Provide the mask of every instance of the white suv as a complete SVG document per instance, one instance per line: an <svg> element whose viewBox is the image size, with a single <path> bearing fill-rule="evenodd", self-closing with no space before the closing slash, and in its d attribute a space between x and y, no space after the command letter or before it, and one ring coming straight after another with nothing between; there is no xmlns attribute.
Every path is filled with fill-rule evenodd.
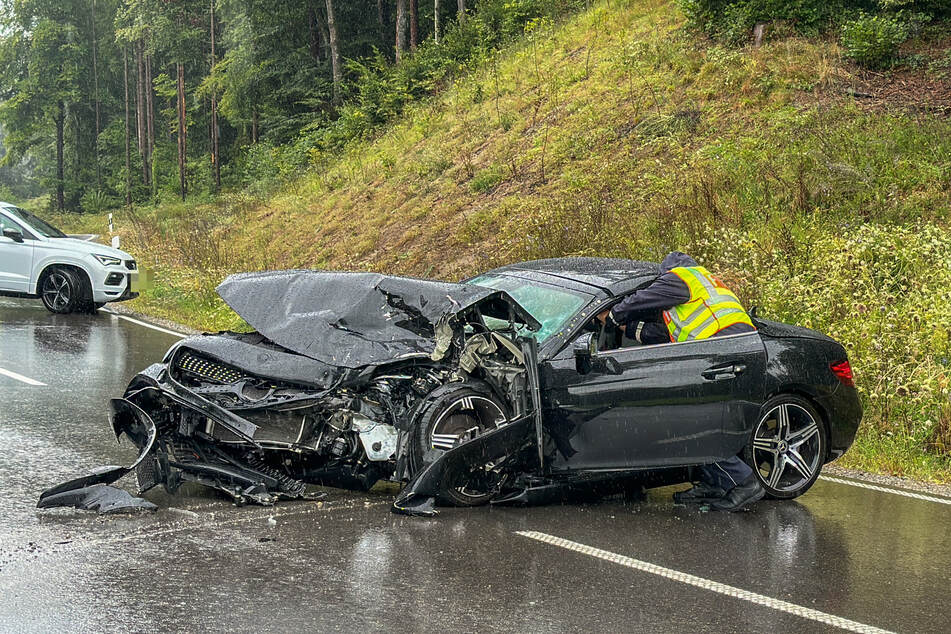
<svg viewBox="0 0 951 634"><path fill-rule="evenodd" d="M0 202L0 295L20 297L40 298L48 310L55 313L67 313L77 311L94 311L108 302L127 300L138 296L131 288L139 282L136 261L128 253L94 242L74 239L27 211L7 203Z"/></svg>

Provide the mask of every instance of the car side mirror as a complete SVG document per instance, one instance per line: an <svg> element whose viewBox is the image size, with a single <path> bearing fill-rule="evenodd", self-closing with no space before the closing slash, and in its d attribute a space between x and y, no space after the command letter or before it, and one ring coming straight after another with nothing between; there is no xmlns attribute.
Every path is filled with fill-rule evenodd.
<svg viewBox="0 0 951 634"><path fill-rule="evenodd" d="M595 337L595 333L587 332L578 337L574 342L573 348L577 371L581 374L586 374L591 371L593 357L597 351L597 341Z"/></svg>
<svg viewBox="0 0 951 634"><path fill-rule="evenodd" d="M11 227L5 227L2 231L2 235L18 243L24 243L23 233L18 229Z"/></svg>

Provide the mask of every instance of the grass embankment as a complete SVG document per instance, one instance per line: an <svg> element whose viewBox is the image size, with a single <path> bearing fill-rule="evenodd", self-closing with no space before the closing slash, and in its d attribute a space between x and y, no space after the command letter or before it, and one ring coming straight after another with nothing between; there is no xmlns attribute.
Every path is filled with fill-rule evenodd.
<svg viewBox="0 0 951 634"><path fill-rule="evenodd" d="M682 31L682 16L672 1L646 0L636 3L603 1L561 25L539 23L523 40L439 96L417 107L377 138L352 145L343 156L314 156L314 171L265 198L232 192L213 205L169 204L117 215L123 243L156 271L157 283L132 307L208 330L235 326L239 322L216 297L212 288L230 271L295 267L370 270L454 279L512 260L571 254L659 259L669 249L687 250L730 282L764 316L820 329L848 345L866 406L866 420L855 448L842 461L848 466L951 482L951 408L949 404L951 249L951 127L947 69L951 42L935 31L913 42L917 69L867 75L845 62L834 41L768 37L762 49L731 50L712 45ZM72 227L102 231L103 220L84 218Z"/></svg>

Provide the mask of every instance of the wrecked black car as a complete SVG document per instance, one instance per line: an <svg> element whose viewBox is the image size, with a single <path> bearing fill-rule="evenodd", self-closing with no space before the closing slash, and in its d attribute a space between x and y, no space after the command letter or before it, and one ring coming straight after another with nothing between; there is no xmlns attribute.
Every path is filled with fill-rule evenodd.
<svg viewBox="0 0 951 634"><path fill-rule="evenodd" d="M44 492L39 506L84 505L84 497L134 471L140 493L160 484L172 492L185 482L197 482L225 492L239 503L266 503L308 496L307 483L366 490L382 479L408 483L395 501L395 511L431 515L434 504L543 503L576 490L687 481L690 467L739 454L749 462L771 496L790 499L808 490L824 465L850 446L862 414L843 346L809 329L756 319L757 333L643 347L594 316L657 277L660 268L654 263L600 258L567 258L508 265L459 284L368 273L288 271L232 275L217 288L220 296L255 332L208 334L184 339L132 380L122 398L111 401L111 422L116 436L127 435L141 452L132 466L108 468Z"/></svg>

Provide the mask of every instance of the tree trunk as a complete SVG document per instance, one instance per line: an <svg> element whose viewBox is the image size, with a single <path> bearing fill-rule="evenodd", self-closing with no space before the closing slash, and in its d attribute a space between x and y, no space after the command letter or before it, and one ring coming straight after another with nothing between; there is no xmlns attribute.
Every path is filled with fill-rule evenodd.
<svg viewBox="0 0 951 634"><path fill-rule="evenodd" d="M439 42L440 32L440 0L434 0L434 39L436 44L440 43Z"/></svg>
<svg viewBox="0 0 951 634"><path fill-rule="evenodd" d="M386 21L385 19L384 0L377 0L377 17L379 33L381 41L385 41L385 33L386 29L385 26Z"/></svg>
<svg viewBox="0 0 951 634"><path fill-rule="evenodd" d="M63 101L59 101L57 113L55 116L56 136L56 155L57 171L56 194L57 210L61 212L65 210L64 179L64 135L65 113L65 105Z"/></svg>
<svg viewBox="0 0 951 634"><path fill-rule="evenodd" d="M457 19L460 24L464 24L466 20L466 4L465 0L457 0L458 11L457 14Z"/></svg>
<svg viewBox="0 0 951 634"><path fill-rule="evenodd" d="M407 22L407 15L406 4L407 0L397 0L396 28L395 47L395 58L398 63L401 59L406 48Z"/></svg>
<svg viewBox="0 0 951 634"><path fill-rule="evenodd" d="M214 178L216 192L220 191L221 186L219 152L219 143L216 90L213 87L211 97L211 135L213 176ZM211 74L214 74L216 62L216 44L215 37L216 33L215 16L215 0L210 0L210 32L211 54Z"/></svg>
<svg viewBox="0 0 951 634"><path fill-rule="evenodd" d="M128 54L126 49L123 49L123 68L124 90L125 124L125 160L126 182L126 204L131 209L132 200L131 189L131 154L130 131L130 115L129 92L128 69Z"/></svg>
<svg viewBox="0 0 951 634"><path fill-rule="evenodd" d="M259 117L258 112L255 108L252 113L252 121L251 140L254 145L258 142L258 119Z"/></svg>
<svg viewBox="0 0 951 634"><path fill-rule="evenodd" d="M311 56L315 61L319 62L321 58L320 55L320 43L321 39L320 32L316 10L313 6L308 6L307 12L308 16L308 24L309 48Z"/></svg>
<svg viewBox="0 0 951 634"><path fill-rule="evenodd" d="M410 46L411 50L415 51L418 44L418 26L419 22L418 17L418 0L409 0L410 20Z"/></svg>
<svg viewBox="0 0 951 634"><path fill-rule="evenodd" d="M186 163L187 150L186 143L186 110L184 76L184 65L180 62L177 63L178 93L177 105L178 115L178 156L180 183L180 189L182 201L185 201L187 192Z"/></svg>
<svg viewBox="0 0 951 634"><path fill-rule="evenodd" d="M147 173L144 163L145 159L146 128L145 117L145 79L144 66L141 42L134 43L134 59L136 66L136 128L137 146L138 152L143 161L143 172L142 177L144 185L148 186Z"/></svg>
<svg viewBox="0 0 951 634"><path fill-rule="evenodd" d="M333 101L334 105L339 105L341 97L340 91L342 78L342 72L340 66L340 61L336 23L332 0L326 0L327 17L330 45L330 54L332 67L333 81Z"/></svg>
<svg viewBox="0 0 951 634"><path fill-rule="evenodd" d="M154 92L153 88L152 65L152 59L151 55L145 55L145 81L146 131L146 153L145 155L147 182L145 183L155 189L152 168L152 161L155 144Z"/></svg>
<svg viewBox="0 0 951 634"><path fill-rule="evenodd" d="M101 178L101 169L99 149L99 136L101 128L100 99L98 69L98 44L96 34L96 1L92 0L91 9L92 58L95 100L95 135L94 146L96 166L97 191L101 191L102 187Z"/></svg>

